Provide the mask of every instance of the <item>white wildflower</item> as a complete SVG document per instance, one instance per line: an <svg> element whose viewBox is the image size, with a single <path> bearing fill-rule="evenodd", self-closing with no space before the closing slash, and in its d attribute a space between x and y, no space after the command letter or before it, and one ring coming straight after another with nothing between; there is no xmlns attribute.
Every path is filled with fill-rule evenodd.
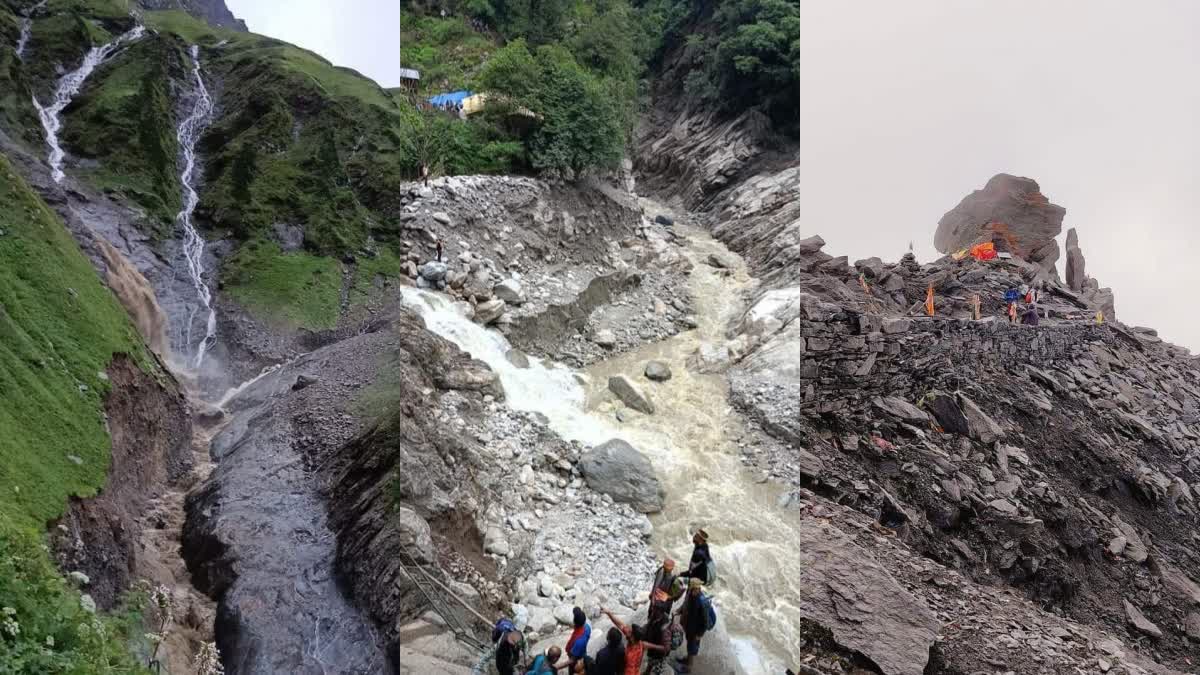
<svg viewBox="0 0 1200 675"><path fill-rule="evenodd" d="M214 643L202 643L193 661L193 666L195 667L197 675L224 675L224 671L220 661L219 652Z"/></svg>
<svg viewBox="0 0 1200 675"><path fill-rule="evenodd" d="M14 638L20 634L20 625L10 616L6 616L0 625L0 629Z"/></svg>

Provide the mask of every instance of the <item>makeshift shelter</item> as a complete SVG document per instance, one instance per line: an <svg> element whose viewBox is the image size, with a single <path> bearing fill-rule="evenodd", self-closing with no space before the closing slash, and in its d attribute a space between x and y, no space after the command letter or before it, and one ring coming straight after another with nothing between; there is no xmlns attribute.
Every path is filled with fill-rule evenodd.
<svg viewBox="0 0 1200 675"><path fill-rule="evenodd" d="M399 87L409 93L416 91L419 85L421 77L419 71L415 69L400 68L400 80Z"/></svg>
<svg viewBox="0 0 1200 675"><path fill-rule="evenodd" d="M457 110L461 107L464 101L472 96L472 92L465 90L461 90L447 93L439 94L428 99L429 104L436 108L448 110L452 109Z"/></svg>

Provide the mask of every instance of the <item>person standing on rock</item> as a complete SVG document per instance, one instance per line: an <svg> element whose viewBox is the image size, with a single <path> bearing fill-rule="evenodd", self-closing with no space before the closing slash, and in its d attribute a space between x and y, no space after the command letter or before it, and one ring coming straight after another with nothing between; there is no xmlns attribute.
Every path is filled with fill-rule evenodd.
<svg viewBox="0 0 1200 675"><path fill-rule="evenodd" d="M644 655L648 651L666 653L668 649L666 645L650 643L644 627L637 624L630 626L622 622L608 610L604 608L603 613L609 618L617 629L625 636L627 643L625 651L625 663L623 675L641 675L641 668Z"/></svg>
<svg viewBox="0 0 1200 675"><path fill-rule="evenodd" d="M443 256L443 240L439 237L436 241L435 245L436 249L437 262L441 263Z"/></svg>
<svg viewBox="0 0 1200 675"><path fill-rule="evenodd" d="M586 655L587 646L590 639L591 628L586 619L586 615L580 607L573 607L573 630L566 646L566 654L569 660L569 664L573 668L576 662L583 659Z"/></svg>
<svg viewBox="0 0 1200 675"><path fill-rule="evenodd" d="M429 169L428 165L423 163L420 169L421 177L423 181L425 187L428 187L429 181Z"/></svg>
<svg viewBox="0 0 1200 675"><path fill-rule="evenodd" d="M687 570L678 576L684 579L699 579L702 584L710 584L713 580L713 563L708 544L708 536L705 530L699 528L693 536L694 549Z"/></svg>
<svg viewBox="0 0 1200 675"><path fill-rule="evenodd" d="M709 628L709 611L708 606L709 600L703 595L702 584L694 577L689 584L688 594L677 613L680 616L687 643L687 656L676 659L680 665L675 668L677 672L686 673L691 671L694 659L698 655L701 640Z"/></svg>
<svg viewBox="0 0 1200 675"><path fill-rule="evenodd" d="M609 629L606 635L606 645L597 652L592 668L587 675L623 675L625 670L626 654L622 632L614 626Z"/></svg>

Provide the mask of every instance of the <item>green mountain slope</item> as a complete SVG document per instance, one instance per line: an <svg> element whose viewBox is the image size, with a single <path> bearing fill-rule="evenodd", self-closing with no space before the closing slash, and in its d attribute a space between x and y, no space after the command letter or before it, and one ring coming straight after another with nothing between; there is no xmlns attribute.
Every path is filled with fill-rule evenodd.
<svg viewBox="0 0 1200 675"><path fill-rule="evenodd" d="M104 484L109 463L110 442L102 403L110 385L104 372L115 353L131 354L148 363L141 341L122 308L104 286L63 225L0 154L0 280L0 430L0 554L0 671L18 673L49 673L140 672L123 644L131 628L127 621L97 617L81 608L79 595L57 574L44 544L44 527L62 514L69 496L93 496Z"/></svg>

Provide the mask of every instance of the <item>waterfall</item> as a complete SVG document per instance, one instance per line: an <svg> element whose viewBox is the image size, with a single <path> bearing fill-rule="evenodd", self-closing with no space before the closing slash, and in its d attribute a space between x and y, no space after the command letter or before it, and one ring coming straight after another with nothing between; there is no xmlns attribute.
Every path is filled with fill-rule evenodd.
<svg viewBox="0 0 1200 675"><path fill-rule="evenodd" d="M204 270L203 261L205 242L193 224L193 213L199 201L198 193L195 188L196 144L213 111L213 102L202 78L198 45L193 45L190 50L193 62L192 73L194 83L192 111L178 126L177 137L181 150L183 163L180 181L183 188L183 207L176 218L183 230L183 252L187 262L188 272L200 302L199 307L194 305L188 317L184 348L186 353L192 343L191 330L196 313L202 309L206 312L204 336L197 346L192 365L196 370L200 368L206 352L216 334L216 315L211 303L211 292L203 277Z"/></svg>
<svg viewBox="0 0 1200 675"><path fill-rule="evenodd" d="M144 26L138 25L111 42L101 46L92 48L85 56L79 68L65 75L60 79L54 95L54 100L49 106L43 107L34 95L33 104L37 110L46 133L46 142L49 149L48 161L54 182L61 183L65 175L61 168L65 152L60 147L58 136L62 126L61 113L66 108L96 67L106 60L121 45L140 38L145 31Z"/></svg>
<svg viewBox="0 0 1200 675"><path fill-rule="evenodd" d="M29 39L31 35L32 25L32 15L41 9L46 5L47 0L40 0L40 2L25 10L22 15L19 38L16 48L16 54L19 60L24 60L24 53Z"/></svg>

